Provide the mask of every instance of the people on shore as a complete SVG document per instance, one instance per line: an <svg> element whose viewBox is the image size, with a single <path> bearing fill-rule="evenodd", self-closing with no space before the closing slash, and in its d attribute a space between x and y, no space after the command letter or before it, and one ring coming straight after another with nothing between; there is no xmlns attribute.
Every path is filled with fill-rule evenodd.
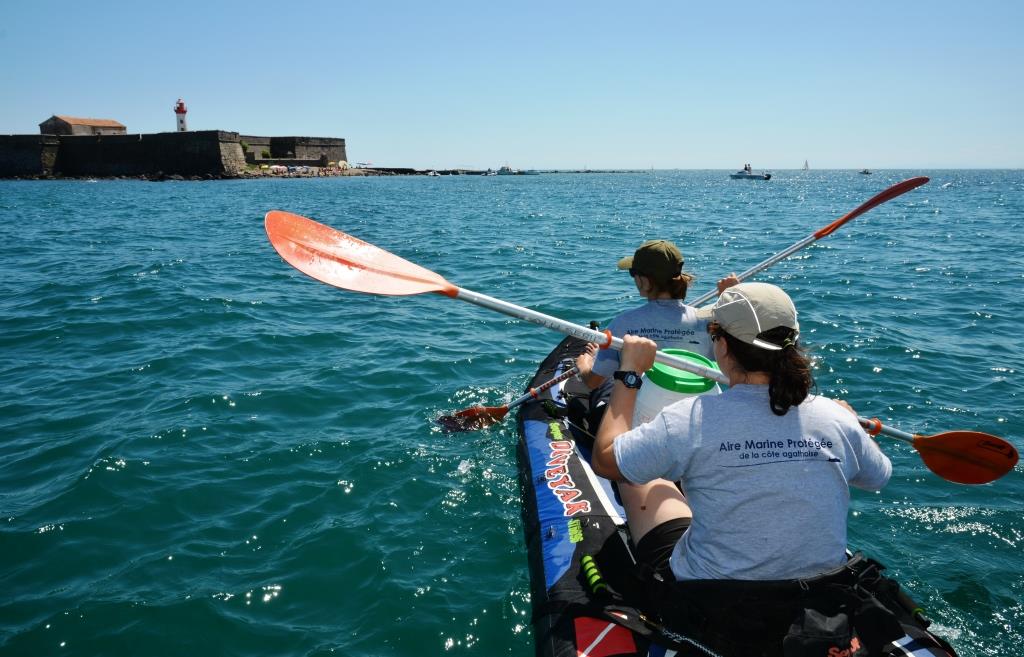
<svg viewBox="0 0 1024 657"><path fill-rule="evenodd" d="M645 505L626 506L627 519L636 548L637 561L669 583L702 580L762 581L812 577L840 566L846 559L849 486L878 491L891 476L891 462L861 428L851 408L843 402L811 394L813 383L809 359L801 349L796 309L785 291L766 283L742 283L724 291L715 304L696 313L707 321L715 358L730 387L721 394L686 398L668 407L647 424L631 427L637 391L616 380L594 447L592 462L595 472L613 480L639 485L658 480L679 481L682 491L663 486ZM641 373L653 366L657 343L644 337L626 335L619 368ZM718 614L727 615L729 610L702 609L712 622Z"/></svg>

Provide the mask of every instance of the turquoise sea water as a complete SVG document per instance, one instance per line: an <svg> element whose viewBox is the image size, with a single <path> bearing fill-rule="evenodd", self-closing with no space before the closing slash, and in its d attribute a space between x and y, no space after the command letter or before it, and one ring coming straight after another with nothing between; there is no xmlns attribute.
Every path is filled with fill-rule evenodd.
<svg viewBox="0 0 1024 657"><path fill-rule="evenodd" d="M514 419L477 433L442 435L431 420L476 403L499 405L515 398L561 335L438 295L386 299L338 290L311 280L282 262L267 241L261 221L270 208L303 213L436 271L458 285L579 323L603 321L640 300L614 263L647 238L671 238L681 245L701 294L723 273L741 271L824 226L899 179L928 174L931 183L870 212L757 278L784 285L800 308L803 336L818 357L818 388L905 430L929 434L963 427L988 432L1022 445L1020 319L1024 314L1024 171L838 171L778 172L770 182L732 181L721 171L490 177L344 178L162 183L127 181L0 181L0 655L532 655L527 563L520 520ZM881 494L854 492L850 542L887 563L964 656L1015 654L1024 642L1023 467L994 484L972 488L950 484L930 473L909 446L881 438L896 472Z"/></svg>

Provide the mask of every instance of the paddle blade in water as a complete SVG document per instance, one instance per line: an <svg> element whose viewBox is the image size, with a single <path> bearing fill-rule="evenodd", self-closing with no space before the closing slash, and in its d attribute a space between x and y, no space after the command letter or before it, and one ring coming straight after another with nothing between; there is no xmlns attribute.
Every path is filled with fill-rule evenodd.
<svg viewBox="0 0 1024 657"><path fill-rule="evenodd" d="M914 436L913 445L928 468L945 479L962 484L983 484L997 480L1012 470L1018 461L1018 453L1014 446L1001 438L980 432L968 431L955 431L929 436Z"/></svg>
<svg viewBox="0 0 1024 657"><path fill-rule="evenodd" d="M438 274L412 263L384 250L339 231L299 215L281 211L271 211L266 214L265 227L271 243L284 260L307 275L333 286L353 291L385 295L412 295L430 292L437 292L454 297L458 289Z"/></svg>
<svg viewBox="0 0 1024 657"><path fill-rule="evenodd" d="M452 415L439 417L436 421L446 432L462 432L471 431L487 427L501 422L509 411L509 406L497 407L488 407L476 406L456 413Z"/></svg>

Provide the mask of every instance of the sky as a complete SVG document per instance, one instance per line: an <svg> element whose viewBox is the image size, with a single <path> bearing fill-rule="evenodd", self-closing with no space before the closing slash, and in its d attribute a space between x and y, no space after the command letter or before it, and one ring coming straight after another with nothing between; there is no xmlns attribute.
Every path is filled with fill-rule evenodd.
<svg viewBox="0 0 1024 657"><path fill-rule="evenodd" d="M349 161L396 167L467 168L736 169L749 162L755 169L836 168L1024 168L1024 2L1013 0L696 2L683 0L462 2L231 1L89 2L2 0L0 14L0 134L36 134L39 123L55 114L119 120L132 133L175 131L174 103L184 98L190 130L223 130L262 136L345 137Z"/></svg>

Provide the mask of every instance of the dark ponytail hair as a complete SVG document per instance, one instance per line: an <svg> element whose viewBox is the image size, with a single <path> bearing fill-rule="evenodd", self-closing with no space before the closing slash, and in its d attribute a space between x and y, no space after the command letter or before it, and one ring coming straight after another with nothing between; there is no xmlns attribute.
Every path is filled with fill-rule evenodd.
<svg viewBox="0 0 1024 657"><path fill-rule="evenodd" d="M770 374L769 391L769 400L771 409L774 414L781 416L786 414L790 407L798 405L804 401L815 384L811 371L810 361L803 349L796 340L793 329L785 327L778 327L759 334L757 338L784 347L779 351L764 349L744 342L727 333L716 324L712 324L710 328L713 336L724 338L727 343L729 352L739 365L747 372L764 372Z"/></svg>
<svg viewBox="0 0 1024 657"><path fill-rule="evenodd" d="M647 277L655 294L660 294L667 291L673 299L685 299L689 285L694 281L694 276L688 273L681 271L678 275L665 281L657 281L647 275Z"/></svg>

